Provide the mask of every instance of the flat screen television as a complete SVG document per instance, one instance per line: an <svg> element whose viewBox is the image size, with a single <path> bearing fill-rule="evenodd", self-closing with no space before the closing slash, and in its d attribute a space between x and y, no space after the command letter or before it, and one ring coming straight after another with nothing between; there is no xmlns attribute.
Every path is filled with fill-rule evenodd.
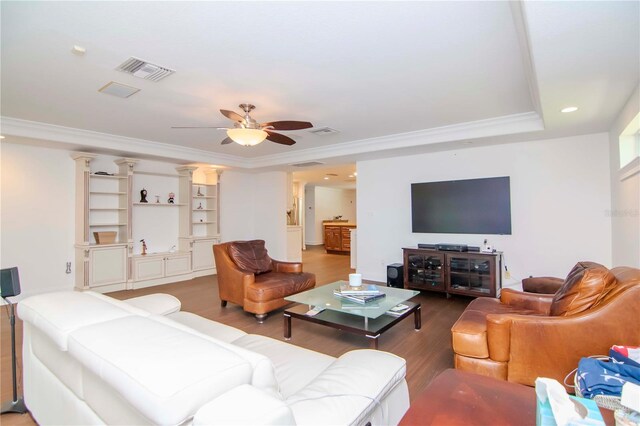
<svg viewBox="0 0 640 426"><path fill-rule="evenodd" d="M491 234L511 234L510 183L510 177L495 177L489 178L419 183L411 183L412 232L417 233Z"/></svg>

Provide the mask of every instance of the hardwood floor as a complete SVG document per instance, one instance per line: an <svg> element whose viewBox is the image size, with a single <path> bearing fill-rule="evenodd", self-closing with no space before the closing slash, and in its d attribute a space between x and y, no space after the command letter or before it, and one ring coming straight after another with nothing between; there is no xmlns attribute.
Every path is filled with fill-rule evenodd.
<svg viewBox="0 0 640 426"><path fill-rule="evenodd" d="M422 303L422 329L415 332L411 316L380 336L380 350L391 352L407 360L407 378L411 400L415 399L438 373L453 366L450 329L471 299L460 297L447 298L441 294L424 292L412 300ZM263 324L259 324L252 315L246 313L238 306L230 304L225 308L221 307L217 292L217 279L214 275L187 281L143 289L110 293L113 298L124 299L159 292L172 294L182 301L182 309L238 328L248 333L265 335L283 341L283 330L282 309L272 312ZM350 350L368 348L368 339L329 328L293 319L291 343L337 357ZM316 273L317 285L323 285L342 279L347 279L350 272L348 255L325 254L322 246L309 247L303 254L304 271ZM8 316L2 313L1 324L0 392L3 402L11 399L10 331ZM0 423L8 425L35 425L30 415L4 414L0 419ZM16 320L16 328L18 353L22 346L22 321ZM21 384L21 371L19 367L18 378Z"/></svg>

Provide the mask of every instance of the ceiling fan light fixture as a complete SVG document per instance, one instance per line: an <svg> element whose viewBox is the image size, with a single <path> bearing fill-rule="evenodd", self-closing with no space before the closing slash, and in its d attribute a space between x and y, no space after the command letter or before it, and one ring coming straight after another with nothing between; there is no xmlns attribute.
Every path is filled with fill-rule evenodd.
<svg viewBox="0 0 640 426"><path fill-rule="evenodd" d="M268 137L268 133L262 130L258 129L236 128L232 129L227 129L227 136L235 142L241 145L246 146L253 146L257 145L262 142Z"/></svg>

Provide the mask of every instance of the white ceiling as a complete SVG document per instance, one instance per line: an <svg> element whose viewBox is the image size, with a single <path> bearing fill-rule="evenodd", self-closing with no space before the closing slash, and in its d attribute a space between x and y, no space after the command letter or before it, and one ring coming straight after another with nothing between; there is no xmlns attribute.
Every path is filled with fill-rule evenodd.
<svg viewBox="0 0 640 426"><path fill-rule="evenodd" d="M512 141L605 131L638 83L640 56L640 11L638 2L259 2L1 2L2 130L8 140L49 139L80 149L111 151L184 161L202 161L248 168L275 167L315 159L337 164L349 163L374 151L387 154L449 143L457 147L463 139ZM173 130L171 125L229 125L218 109L234 109L247 100L258 107L253 115L259 122L287 119L311 121L317 127L330 126L341 133L320 137L303 130L288 133L299 142L291 148L267 142L252 148L219 144L225 133L214 130ZM157 84L113 70L132 55L177 71ZM96 91L111 80L142 89L127 100L103 94ZM559 114L559 109L569 104L581 107L575 114ZM74 44L86 48L84 57L71 54Z"/></svg>

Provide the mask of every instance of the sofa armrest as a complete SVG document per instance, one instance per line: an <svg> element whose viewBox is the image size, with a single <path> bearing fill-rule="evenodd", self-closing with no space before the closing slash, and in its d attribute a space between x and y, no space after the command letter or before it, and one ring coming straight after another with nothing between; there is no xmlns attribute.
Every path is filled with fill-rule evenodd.
<svg viewBox="0 0 640 426"><path fill-rule="evenodd" d="M553 299L553 295L521 292L511 289L502 289L500 299L501 303L511 306L534 311L536 313L548 315L550 309L551 303Z"/></svg>
<svg viewBox="0 0 640 426"><path fill-rule="evenodd" d="M302 389L289 397L286 401L291 409L298 424L317 424L320 418L324 424L364 424L368 423L396 424L409 407L408 387L405 379L406 363L404 359L390 353L374 350L353 350L342 355ZM380 416L386 416L387 420L380 420Z"/></svg>
<svg viewBox="0 0 640 426"><path fill-rule="evenodd" d="M303 273L302 263L298 262L285 262L274 260L272 259L273 270L276 272L289 273Z"/></svg>
<svg viewBox="0 0 640 426"><path fill-rule="evenodd" d="M193 426L206 425L239 425L296 425L295 420L291 411L285 402L272 394L246 384L237 387L223 394L200 408L196 413L193 419Z"/></svg>
<svg viewBox="0 0 640 426"><path fill-rule="evenodd" d="M160 315L164 316L181 310L181 304L180 300L170 294L157 293L123 300L128 304L152 314Z"/></svg>
<svg viewBox="0 0 640 426"><path fill-rule="evenodd" d="M562 285L565 279L553 277L530 277L522 280L523 291L532 293L551 294L555 294Z"/></svg>

